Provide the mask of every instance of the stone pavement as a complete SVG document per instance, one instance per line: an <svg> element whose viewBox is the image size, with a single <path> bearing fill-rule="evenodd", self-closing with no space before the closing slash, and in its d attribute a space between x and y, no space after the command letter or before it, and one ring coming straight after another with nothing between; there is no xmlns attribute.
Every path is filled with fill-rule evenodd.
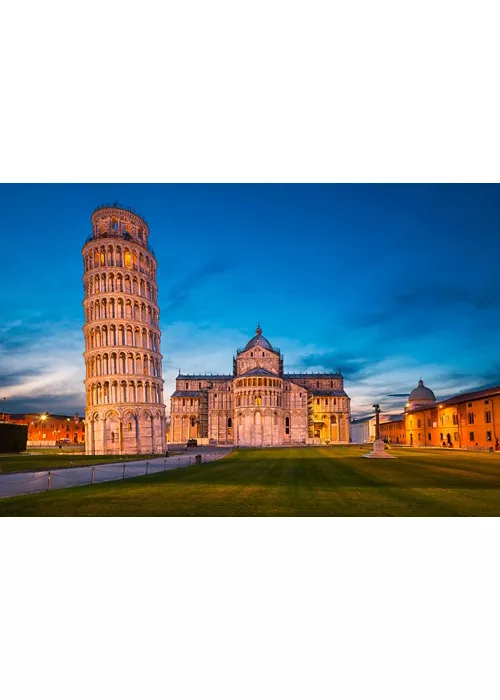
<svg viewBox="0 0 500 700"><path fill-rule="evenodd" d="M35 472L24 472L5 474L0 474L0 497L4 497L41 492L49 489L52 490L90 484L95 483L139 476L150 474L171 470L192 465L196 454L202 454L202 464L225 456L231 452L231 448L220 448L212 447L209 449L193 449L181 455L173 456L168 458L160 457L154 459L133 461L129 462L77 467L67 469L61 468Z"/></svg>

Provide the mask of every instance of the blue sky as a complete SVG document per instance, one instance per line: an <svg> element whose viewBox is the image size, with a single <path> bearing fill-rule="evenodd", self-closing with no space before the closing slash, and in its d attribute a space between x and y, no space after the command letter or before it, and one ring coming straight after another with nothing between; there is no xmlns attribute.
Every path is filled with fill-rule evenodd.
<svg viewBox="0 0 500 700"><path fill-rule="evenodd" d="M82 245L91 231L90 216L97 204L116 200L142 213L150 227L150 242L156 251L166 396L171 393L179 366L183 372L232 372L232 353L252 336L259 321L268 340L283 351L286 371L324 371L341 368L355 415L364 414L376 400L385 410L397 410L420 377L440 396L500 381L500 286L498 282L500 187L491 185L0 185L0 216L3 254L0 265L0 398L7 395L7 411L84 412Z"/></svg>

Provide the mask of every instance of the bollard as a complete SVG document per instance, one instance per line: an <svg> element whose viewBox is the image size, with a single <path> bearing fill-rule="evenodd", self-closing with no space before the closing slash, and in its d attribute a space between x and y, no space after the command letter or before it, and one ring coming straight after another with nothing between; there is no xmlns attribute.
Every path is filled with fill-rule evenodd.
<svg viewBox="0 0 500 700"><path fill-rule="evenodd" d="M93 465L92 469L91 482L91 484L94 484L94 471L95 467Z"/></svg>
<svg viewBox="0 0 500 700"><path fill-rule="evenodd" d="M146 465L146 475L148 475L148 468L149 462L147 462Z"/></svg>
<svg viewBox="0 0 500 700"><path fill-rule="evenodd" d="M51 473L49 469L48 474L48 490L52 489L51 488Z"/></svg>
<svg viewBox="0 0 500 700"><path fill-rule="evenodd" d="M123 464L123 477L121 478L125 479L125 464Z"/></svg>
<svg viewBox="0 0 500 700"><path fill-rule="evenodd" d="M166 471L166 459L164 459L164 470L162 471Z"/></svg>

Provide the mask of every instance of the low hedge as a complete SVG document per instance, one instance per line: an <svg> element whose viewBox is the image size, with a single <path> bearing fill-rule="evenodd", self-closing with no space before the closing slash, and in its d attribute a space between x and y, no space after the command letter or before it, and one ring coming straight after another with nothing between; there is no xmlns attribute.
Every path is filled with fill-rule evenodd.
<svg viewBox="0 0 500 700"><path fill-rule="evenodd" d="M28 433L28 426L8 423L0 423L0 453L15 453L24 452L26 449Z"/></svg>

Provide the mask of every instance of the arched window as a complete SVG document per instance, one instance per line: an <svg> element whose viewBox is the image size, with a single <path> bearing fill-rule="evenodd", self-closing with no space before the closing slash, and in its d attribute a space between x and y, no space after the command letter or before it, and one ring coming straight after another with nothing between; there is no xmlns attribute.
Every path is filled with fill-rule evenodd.
<svg viewBox="0 0 500 700"><path fill-rule="evenodd" d="M111 442L114 443L115 441L115 433L113 432L111 432Z"/></svg>
<svg viewBox="0 0 500 700"><path fill-rule="evenodd" d="M318 390L320 386L320 382L318 381L317 381L317 386Z"/></svg>
<svg viewBox="0 0 500 700"><path fill-rule="evenodd" d="M227 421L227 426L228 428L232 428L232 419L229 417Z"/></svg>
<svg viewBox="0 0 500 700"><path fill-rule="evenodd" d="M132 424L130 421L128 424L128 430L131 431L132 429Z"/></svg>
<svg viewBox="0 0 500 700"><path fill-rule="evenodd" d="M289 417L286 417L285 422L285 426L288 427L289 427L290 423L290 421Z"/></svg>

